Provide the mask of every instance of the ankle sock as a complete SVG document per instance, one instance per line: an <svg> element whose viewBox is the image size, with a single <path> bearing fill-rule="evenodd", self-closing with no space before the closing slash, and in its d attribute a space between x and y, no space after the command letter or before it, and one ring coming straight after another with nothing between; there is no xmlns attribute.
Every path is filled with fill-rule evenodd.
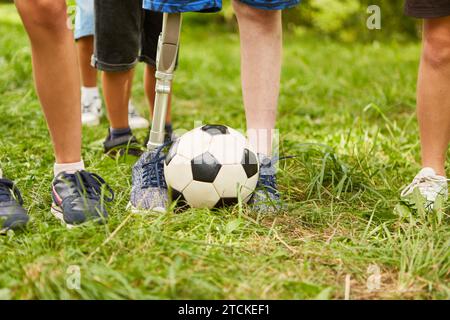
<svg viewBox="0 0 450 320"><path fill-rule="evenodd" d="M79 161L81 162L69 163L65 163L61 164L57 163L54 164L54 175L55 177L62 172L72 173L72 174L78 171L84 170L85 168L83 160Z"/></svg>
<svg viewBox="0 0 450 320"><path fill-rule="evenodd" d="M120 128L116 129L114 128L110 128L110 138L113 139L119 138L119 137L132 135L132 132L130 128L129 127L127 128Z"/></svg>

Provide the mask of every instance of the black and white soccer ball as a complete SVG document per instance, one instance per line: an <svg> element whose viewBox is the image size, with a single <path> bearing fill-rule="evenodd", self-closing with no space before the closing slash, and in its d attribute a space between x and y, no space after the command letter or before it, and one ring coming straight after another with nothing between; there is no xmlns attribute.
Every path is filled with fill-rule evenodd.
<svg viewBox="0 0 450 320"><path fill-rule="evenodd" d="M257 155L249 145L244 135L229 127L221 125L204 125L186 133L176 140L170 149L165 161L164 170L167 185L172 191L172 199L181 199L194 208L210 208L237 203L239 198L245 203L249 200L256 187L259 175L259 165Z"/></svg>

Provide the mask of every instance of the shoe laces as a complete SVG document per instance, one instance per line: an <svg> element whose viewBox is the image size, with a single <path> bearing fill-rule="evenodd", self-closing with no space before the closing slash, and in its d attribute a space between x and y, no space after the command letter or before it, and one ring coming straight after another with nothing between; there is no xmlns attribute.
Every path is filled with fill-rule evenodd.
<svg viewBox="0 0 450 320"><path fill-rule="evenodd" d="M0 178L0 201L11 201L14 197L21 206L23 203L23 199L21 194L19 190L12 181L8 180L9 179Z"/></svg>
<svg viewBox="0 0 450 320"><path fill-rule="evenodd" d="M450 179L440 178L439 178L435 176L420 176L414 178L411 184L404 188L401 193L401 197L404 197L410 194L417 188L423 192L427 193L428 192L436 192L435 188L436 184L450 181ZM437 193L440 193L444 190L441 190Z"/></svg>
<svg viewBox="0 0 450 320"><path fill-rule="evenodd" d="M166 182L164 176L164 162L166 155L162 151L166 146L170 144L170 141L165 143L156 149L156 152L152 153L150 159L142 165L143 173L142 172L143 182L143 188L167 188Z"/></svg>
<svg viewBox="0 0 450 320"><path fill-rule="evenodd" d="M73 184L75 188L80 195L90 199L98 200L101 196L103 187L106 188L110 195L109 197L105 197L104 199L106 202L110 202L114 200L114 193L111 187L107 184L103 178L96 174L82 170L74 173L75 174L63 173L62 175L64 180L69 182Z"/></svg>
<svg viewBox="0 0 450 320"><path fill-rule="evenodd" d="M279 193L277 187L277 183L274 166L276 163L280 158L276 157L274 157L268 161L264 162L266 163L261 163L260 168L261 173L259 178L258 185L258 186L262 188L269 193L273 194L271 195L279 196Z"/></svg>

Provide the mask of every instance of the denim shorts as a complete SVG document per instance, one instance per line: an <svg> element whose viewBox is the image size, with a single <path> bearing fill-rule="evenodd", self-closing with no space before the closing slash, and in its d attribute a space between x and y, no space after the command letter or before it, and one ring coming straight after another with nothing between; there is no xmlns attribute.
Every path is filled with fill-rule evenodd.
<svg viewBox="0 0 450 320"><path fill-rule="evenodd" d="M94 22L94 0L77 0L76 4L75 28L74 33L75 39L77 40L81 38L94 35L94 31L95 27Z"/></svg>
<svg viewBox="0 0 450 320"><path fill-rule="evenodd" d="M222 6L222 0L144 0L144 8L152 11L173 13L180 12L216 12L221 10ZM301 0L239 0L242 2L257 9L270 10L281 10L289 8L299 4Z"/></svg>
<svg viewBox="0 0 450 320"><path fill-rule="evenodd" d="M95 50L92 65L100 70L110 72L117 72L130 70L139 62L144 62L155 67L157 49L159 36L162 30L162 13L155 12L144 10L142 0L95 0Z"/></svg>

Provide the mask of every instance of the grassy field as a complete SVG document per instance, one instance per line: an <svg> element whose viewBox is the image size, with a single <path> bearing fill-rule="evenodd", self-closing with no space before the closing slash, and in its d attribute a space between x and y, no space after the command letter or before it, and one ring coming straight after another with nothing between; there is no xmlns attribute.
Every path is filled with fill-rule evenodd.
<svg viewBox="0 0 450 320"><path fill-rule="evenodd" d="M419 147L414 109L415 83L420 44L375 43L371 44L343 44L304 34L287 34L279 121L281 155L297 156L280 164L280 186L288 207L285 212L275 215L257 215L246 208L237 207L219 211L191 210L178 214L139 216L130 214L126 209L130 190L130 160L113 161L102 154L102 143L108 126L105 118L100 127L84 129L84 158L89 168L103 176L116 191L116 200L110 207L110 223L103 227L90 227L67 230L51 216L49 209L53 159L47 131L32 84L30 52L25 34L11 5L0 5L0 162L6 176L15 180L22 192L32 220L26 231L0 237L0 299L189 299L245 298L278 299L344 299L346 286L349 299L450 299L449 274L449 208L440 208L431 214L399 204L399 190L412 179L419 168ZM179 70L176 77L174 104L174 123L176 127L192 128L195 121L225 124L242 129L244 121L239 78L239 42L236 32L201 27L185 23ZM134 92L134 100L141 110L145 110L140 67ZM69 286L78 267L81 275L81 288L77 290Z"/></svg>

